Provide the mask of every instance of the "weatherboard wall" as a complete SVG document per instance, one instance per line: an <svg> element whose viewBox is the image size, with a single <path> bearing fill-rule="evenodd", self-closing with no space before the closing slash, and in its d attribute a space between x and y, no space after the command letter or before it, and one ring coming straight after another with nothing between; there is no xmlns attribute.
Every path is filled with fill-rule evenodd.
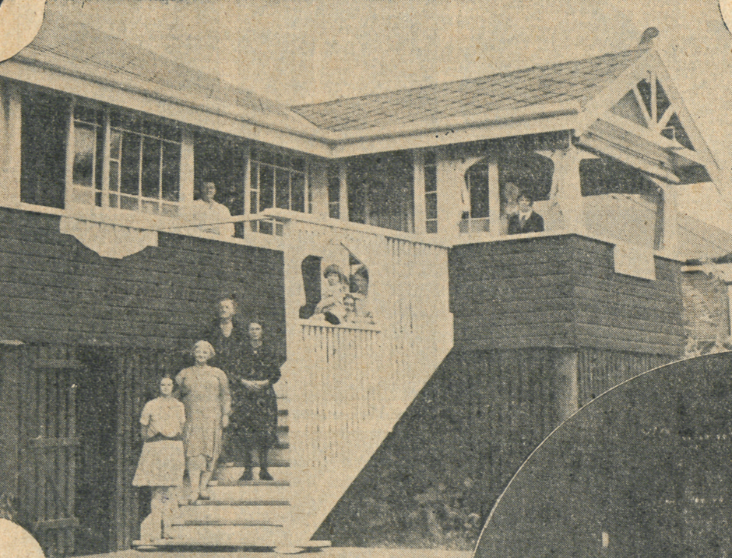
<svg viewBox="0 0 732 558"><path fill-rule="evenodd" d="M34 342L183 349L206 329L214 317L214 304L222 294L236 294L242 320L253 318L261 320L267 332L279 345L284 336L284 284L282 252L174 234L158 233L158 245L121 259L103 258L68 235L59 233L59 216L0 208L0 275L3 286L0 295L3 319L0 325L0 339Z"/></svg>
<svg viewBox="0 0 732 558"><path fill-rule="evenodd" d="M451 306L455 321L455 348L481 350L541 347L601 349L651 354L678 355L683 351L684 341L679 263L655 256L656 277L654 281L619 274L614 271L613 244L576 235L560 235L456 246L450 255Z"/></svg>

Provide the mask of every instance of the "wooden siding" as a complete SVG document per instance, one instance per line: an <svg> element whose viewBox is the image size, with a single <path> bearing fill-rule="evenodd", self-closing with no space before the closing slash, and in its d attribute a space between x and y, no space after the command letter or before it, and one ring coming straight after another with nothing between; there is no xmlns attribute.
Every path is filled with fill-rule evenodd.
<svg viewBox="0 0 732 558"><path fill-rule="evenodd" d="M598 396L621 383L642 373L669 363L675 359L670 356L623 352L609 350L581 349L578 353L578 405L582 407Z"/></svg>
<svg viewBox="0 0 732 558"><path fill-rule="evenodd" d="M242 319L256 318L262 321L267 333L275 339L279 350L284 351L284 283L282 254L276 251L166 233L159 233L159 245L122 259L106 259L85 247L72 237L58 233L60 217L0 208L0 307L2 311L0 338L30 342L52 342L156 348L181 348L191 342L214 317L214 304L221 295L236 293Z"/></svg>
<svg viewBox="0 0 732 558"><path fill-rule="evenodd" d="M330 539L335 546L378 546L407 545L413 547L456 548L471 549L493 504L525 458L558 425L559 417L556 396L556 361L560 351L549 349L530 350L453 351L449 354L331 513L314 538ZM477 514L479 519L472 528L466 525L469 514ZM444 517L448 508L455 512L452 517Z"/></svg>
<svg viewBox="0 0 732 558"><path fill-rule="evenodd" d="M615 273L612 244L574 235L558 236L456 246L450 254L451 307L455 318L455 346L469 349L552 347L584 347L654 354L677 355L683 351L684 342L679 264L656 256L656 281L650 281Z"/></svg>
<svg viewBox="0 0 732 558"><path fill-rule="evenodd" d="M131 484L142 447L139 417L144 403L157 395L159 376L164 373L176 373L183 364L179 352L159 349L97 347L57 344L29 344L0 349L2 407L0 411L4 427L0 433L1 459L0 492L15 498L19 521L35 535L49 555L57 556L126 550L139 535L140 521L147 512L149 497L147 489L132 488Z"/></svg>

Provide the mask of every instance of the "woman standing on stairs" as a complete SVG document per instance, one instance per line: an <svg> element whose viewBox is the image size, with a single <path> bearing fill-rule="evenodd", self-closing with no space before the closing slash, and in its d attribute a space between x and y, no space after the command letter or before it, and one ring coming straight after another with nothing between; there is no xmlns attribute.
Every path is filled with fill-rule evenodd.
<svg viewBox="0 0 732 558"><path fill-rule="evenodd" d="M259 461L259 479L267 481L273 480L268 469L268 450L277 444L277 419L278 411L275 391L272 386L280 379L280 367L276 356L262 341L263 328L258 322L251 322L248 329L249 341L242 346L242 365L229 371L232 383L233 401L231 427L229 434L232 455L236 450L242 454L245 469L242 480L252 480L252 450L257 449Z"/></svg>
<svg viewBox="0 0 732 558"><path fill-rule="evenodd" d="M191 486L190 501L210 498L207 488L221 451L223 429L228 426L231 409L231 399L228 379L224 372L207 364L209 360L216 353L210 342L201 340L195 343L193 349L195 365L182 371L175 377L185 404L186 420L184 438L186 464Z"/></svg>

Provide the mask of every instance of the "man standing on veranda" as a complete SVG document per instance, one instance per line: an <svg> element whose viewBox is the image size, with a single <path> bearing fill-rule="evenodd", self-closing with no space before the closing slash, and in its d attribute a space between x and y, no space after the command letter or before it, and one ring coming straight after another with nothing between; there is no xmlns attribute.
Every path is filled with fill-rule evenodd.
<svg viewBox="0 0 732 558"><path fill-rule="evenodd" d="M235 228L233 222L226 222L231 220L231 215L229 209L224 205L215 201L214 197L216 193L216 186L214 182L203 182L201 193L201 198L193 202L190 208L190 215L195 222L204 223L198 229L204 232L230 237L234 236Z"/></svg>

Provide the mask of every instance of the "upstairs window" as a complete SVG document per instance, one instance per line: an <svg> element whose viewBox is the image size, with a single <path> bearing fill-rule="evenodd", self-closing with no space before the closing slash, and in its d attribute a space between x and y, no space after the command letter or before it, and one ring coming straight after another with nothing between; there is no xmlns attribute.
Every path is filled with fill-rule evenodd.
<svg viewBox="0 0 732 558"><path fill-rule="evenodd" d="M180 201L181 131L175 126L157 119L120 111L80 105L75 106L73 113L71 186L69 200L71 204L97 206L171 216L178 215Z"/></svg>
<svg viewBox="0 0 732 558"><path fill-rule="evenodd" d="M64 208L66 147L68 122L70 107L70 98L54 94L30 90L23 92L21 110L21 177L20 194L22 202L37 205L58 208Z"/></svg>
<svg viewBox="0 0 732 558"><path fill-rule="evenodd" d="M340 165L337 163L332 163L328 165L327 171L328 193L328 198L329 218L340 219L340 203L341 181Z"/></svg>
<svg viewBox="0 0 732 558"><path fill-rule="evenodd" d="M306 200L310 199L308 190L306 161L305 157L292 155L255 146L251 149L250 186L250 210L252 214L259 213L269 208L277 208L306 213ZM257 221L252 223L256 231L267 234L278 233L272 229L273 223Z"/></svg>
<svg viewBox="0 0 732 558"><path fill-rule="evenodd" d="M426 232L431 234L438 232L437 189L437 164L435 152L425 152L424 167L425 197L426 225Z"/></svg>

